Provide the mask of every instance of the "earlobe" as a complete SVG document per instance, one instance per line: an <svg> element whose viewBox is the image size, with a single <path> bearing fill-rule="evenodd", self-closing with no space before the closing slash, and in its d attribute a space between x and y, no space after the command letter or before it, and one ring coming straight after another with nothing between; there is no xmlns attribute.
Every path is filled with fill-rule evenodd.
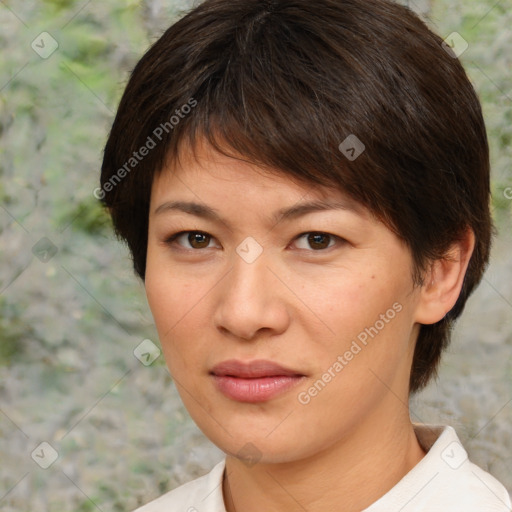
<svg viewBox="0 0 512 512"><path fill-rule="evenodd" d="M419 301L416 312L416 322L423 324L433 324L441 320L454 306L460 294L467 269L475 244L475 238L473 230L468 228L461 239L453 243L443 258L432 262L429 269L424 277L424 283L421 288Z"/></svg>

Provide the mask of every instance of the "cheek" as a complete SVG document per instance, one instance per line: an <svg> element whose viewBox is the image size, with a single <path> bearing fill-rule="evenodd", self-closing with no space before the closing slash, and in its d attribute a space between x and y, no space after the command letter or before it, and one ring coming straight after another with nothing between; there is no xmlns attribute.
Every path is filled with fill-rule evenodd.
<svg viewBox="0 0 512 512"><path fill-rule="evenodd" d="M166 271L159 271L150 262L147 267L145 283L146 294L166 360L172 373L176 362L187 365L192 364L189 360L197 351L202 325L201 319L205 318L204 307L206 302L202 300L207 292L208 287L189 279L185 279ZM187 352L187 346L195 349Z"/></svg>
<svg viewBox="0 0 512 512"><path fill-rule="evenodd" d="M145 287L148 302L158 330L163 332L164 328L169 329L181 319L186 317L188 312L193 313L193 307L204 293L201 286L201 281L187 275L172 267L160 250L149 247L146 266Z"/></svg>
<svg viewBox="0 0 512 512"><path fill-rule="evenodd" d="M339 355L347 354L350 359L351 373L362 367L367 374L369 367L386 367L396 365L407 349L411 325L406 303L410 300L407 296L409 288L407 279L392 278L381 272L364 272L345 275L336 280L325 280L322 287L313 285L304 291L313 305L313 309L322 323L314 322L304 326L309 332L311 342L311 358L319 361L321 367L329 368ZM325 337L326 325L330 333Z"/></svg>
<svg viewBox="0 0 512 512"><path fill-rule="evenodd" d="M380 313L386 311L393 303L394 290L390 290L389 285L380 280L372 274L364 272L341 272L337 274L327 274L320 279L308 281L301 287L303 301L323 322L336 337L342 336L344 338L362 329Z"/></svg>

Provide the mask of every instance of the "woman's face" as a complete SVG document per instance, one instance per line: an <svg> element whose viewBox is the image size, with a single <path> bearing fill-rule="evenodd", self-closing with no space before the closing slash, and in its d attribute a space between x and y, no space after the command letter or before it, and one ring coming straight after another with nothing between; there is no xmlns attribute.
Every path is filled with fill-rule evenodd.
<svg viewBox="0 0 512 512"><path fill-rule="evenodd" d="M364 208L339 191L300 184L283 175L264 173L260 167L221 155L205 145L197 151L197 161L188 153L177 167L165 169L154 181L151 196L145 289L170 372L187 409L202 431L225 452L268 462L285 462L312 456L370 425L381 425L395 415L407 416L408 383L414 343L418 330L416 316L419 300L418 289L413 287L411 253L386 226L372 217ZM318 201L332 205L326 209L305 206Z"/></svg>

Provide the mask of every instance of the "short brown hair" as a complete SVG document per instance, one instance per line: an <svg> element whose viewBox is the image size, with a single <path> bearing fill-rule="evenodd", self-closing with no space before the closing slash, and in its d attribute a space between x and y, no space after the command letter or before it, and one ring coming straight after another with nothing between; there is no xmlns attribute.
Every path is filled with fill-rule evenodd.
<svg viewBox="0 0 512 512"><path fill-rule="evenodd" d="M387 0L206 0L169 28L144 55L133 70L123 96L105 148L99 196L110 210L117 235L126 241L131 252L136 273L144 280L145 273L150 192L153 178L179 150L185 140L194 146L203 136L219 151L241 157L307 183L324 185L343 190L374 213L410 247L415 265L414 282L421 285L421 276L428 262L445 256L447 250L469 227L475 232L476 244L458 301L446 317L434 325L422 325L415 349L410 381L410 392L420 390L436 372L442 351L449 343L452 323L460 315L471 292L480 281L488 261L493 226L490 215L489 150L480 102L459 61L411 10ZM364 143L364 152L356 158L340 150L339 145L349 136Z"/></svg>

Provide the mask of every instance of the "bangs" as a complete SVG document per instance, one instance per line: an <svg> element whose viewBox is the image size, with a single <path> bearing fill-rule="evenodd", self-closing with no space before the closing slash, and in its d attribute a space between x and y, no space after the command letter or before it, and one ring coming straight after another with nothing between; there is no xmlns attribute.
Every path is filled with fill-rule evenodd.
<svg viewBox="0 0 512 512"><path fill-rule="evenodd" d="M307 39L294 34L285 24L267 17L259 21L245 39L222 49L222 58L217 58L215 69L209 71L208 78L195 86L190 83L188 87L197 103L192 113L180 122L165 141L160 169L179 160L184 146L195 151L198 144L205 141L222 154L247 161L272 171L277 171L304 182L339 188L343 186L343 177L348 161L344 162L338 148L340 142L355 130L348 127L352 117L347 113L341 113L331 97L339 91L318 67L307 50ZM281 49L275 47L277 38L272 33L278 30ZM185 103L190 99L184 96L176 104Z"/></svg>

